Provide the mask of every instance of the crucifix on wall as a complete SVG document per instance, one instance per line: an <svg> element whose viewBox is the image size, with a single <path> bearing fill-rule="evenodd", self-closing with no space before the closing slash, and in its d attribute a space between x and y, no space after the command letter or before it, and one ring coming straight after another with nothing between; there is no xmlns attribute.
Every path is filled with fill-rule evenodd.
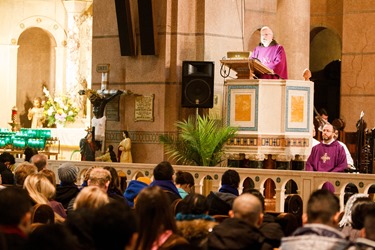
<svg viewBox="0 0 375 250"><path fill-rule="evenodd" d="M110 64L98 64L96 70L98 73L102 73L102 81L100 90L90 90L92 89L80 90L79 93L81 95L86 95L92 104L93 106L93 112L94 116L91 122L92 126L92 130L94 141L101 142L105 140L105 130L106 116L104 116L105 108L107 104L116 97L122 95L133 95L133 92L126 90L107 90L108 80L108 76L110 69Z"/></svg>

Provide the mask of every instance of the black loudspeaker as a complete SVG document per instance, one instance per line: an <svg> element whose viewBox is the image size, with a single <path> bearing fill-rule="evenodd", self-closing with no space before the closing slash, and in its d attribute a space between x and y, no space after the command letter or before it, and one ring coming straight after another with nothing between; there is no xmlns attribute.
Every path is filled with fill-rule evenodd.
<svg viewBox="0 0 375 250"><path fill-rule="evenodd" d="M141 54L144 55L155 55L156 53L156 44L154 32L153 11L152 4L152 0L138 0L138 4L139 26L140 36L141 50Z"/></svg>
<svg viewBox="0 0 375 250"><path fill-rule="evenodd" d="M214 62L196 61L183 61L182 72L182 99L181 101L182 107L197 108L213 108L214 77Z"/></svg>
<svg viewBox="0 0 375 250"><path fill-rule="evenodd" d="M119 37L120 44L121 56L134 56L136 55L135 44L134 34L131 15L130 0L115 0L115 4L117 20Z"/></svg>

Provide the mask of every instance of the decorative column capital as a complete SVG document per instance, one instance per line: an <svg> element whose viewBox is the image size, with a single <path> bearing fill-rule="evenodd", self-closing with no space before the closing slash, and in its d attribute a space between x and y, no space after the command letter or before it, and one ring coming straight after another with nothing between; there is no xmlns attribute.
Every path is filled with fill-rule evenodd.
<svg viewBox="0 0 375 250"><path fill-rule="evenodd" d="M263 161L267 158L266 157L264 154L258 153L260 154L246 154L246 159L248 159L252 161Z"/></svg>
<svg viewBox="0 0 375 250"><path fill-rule="evenodd" d="M291 155L283 154L279 154L277 155L272 155L272 159L275 159L277 161L289 162L294 157Z"/></svg>
<svg viewBox="0 0 375 250"><path fill-rule="evenodd" d="M308 157L310 156L308 155L295 155L293 160L298 161L307 161Z"/></svg>
<svg viewBox="0 0 375 250"><path fill-rule="evenodd" d="M62 1L67 12L67 13L76 14L80 14L84 12L92 3L94 1L90 0L64 0Z"/></svg>

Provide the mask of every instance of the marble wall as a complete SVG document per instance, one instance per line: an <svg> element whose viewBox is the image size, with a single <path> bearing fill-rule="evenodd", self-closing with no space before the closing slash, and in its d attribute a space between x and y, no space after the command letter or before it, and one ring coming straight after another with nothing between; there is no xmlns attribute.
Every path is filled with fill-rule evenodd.
<svg viewBox="0 0 375 250"><path fill-rule="evenodd" d="M375 37L373 24L375 20L375 7L372 1L361 1L347 0L343 2L343 38L341 80L341 115L347 122L347 130L351 131L355 131L355 125L360 116L362 110L365 114L364 118L367 123L367 128L372 129L375 125L375 95L375 72L374 68L375 54Z"/></svg>

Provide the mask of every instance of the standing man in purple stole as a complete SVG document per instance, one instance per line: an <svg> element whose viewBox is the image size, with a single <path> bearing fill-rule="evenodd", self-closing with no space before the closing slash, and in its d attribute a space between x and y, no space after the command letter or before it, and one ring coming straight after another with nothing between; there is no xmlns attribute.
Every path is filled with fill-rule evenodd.
<svg viewBox="0 0 375 250"><path fill-rule="evenodd" d="M262 27L260 32L261 34L261 42L254 50L251 57L259 60L263 64L274 71L274 74L263 74L258 76L258 78L263 79L288 79L287 65L286 54L284 48L274 40L274 36L272 31L268 26Z"/></svg>
<svg viewBox="0 0 375 250"><path fill-rule="evenodd" d="M323 141L317 145L313 147L310 155L306 163L306 171L332 172L344 172L348 168L345 150L339 142L334 139L334 130L332 124L326 124L323 128L322 135ZM334 187L328 182L323 185L323 188L334 192Z"/></svg>

